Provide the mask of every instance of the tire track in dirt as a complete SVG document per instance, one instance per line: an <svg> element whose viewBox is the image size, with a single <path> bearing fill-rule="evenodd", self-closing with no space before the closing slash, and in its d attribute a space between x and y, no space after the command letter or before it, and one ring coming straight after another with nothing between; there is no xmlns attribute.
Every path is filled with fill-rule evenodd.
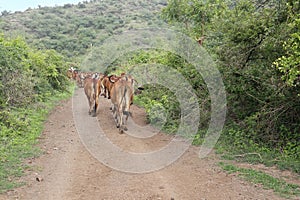
<svg viewBox="0 0 300 200"><path fill-rule="evenodd" d="M30 200L34 199L59 200L88 200L92 199L109 200L133 199L152 200L156 199L167 200L173 199L188 200L249 199L284 199L275 195L272 191L263 189L259 186L251 184L241 180L235 175L228 175L215 164L219 161L213 153L204 159L198 159L199 147L191 146L177 161L162 169L151 173L134 174L117 171L103 164L93 157L85 147L76 130L72 110L72 101L68 100L61 103L50 115L40 139L40 147L44 150L44 154L37 158L26 161L31 167L26 176L20 179L28 184L0 196L0 199L19 199ZM170 142L172 137L159 132L153 137L144 139L132 137L126 134L119 134L109 109L110 103L107 99L100 98L100 106L97 119L88 116L87 120L96 120L112 143L125 151L136 152L146 152L161 148ZM134 122L142 127L146 125L145 120L145 114L142 109L134 106L132 108ZM78 89L74 94L82 99L80 103L83 107L79 114L88 115L88 104L82 89ZM44 179L40 182L36 181L36 173Z"/></svg>

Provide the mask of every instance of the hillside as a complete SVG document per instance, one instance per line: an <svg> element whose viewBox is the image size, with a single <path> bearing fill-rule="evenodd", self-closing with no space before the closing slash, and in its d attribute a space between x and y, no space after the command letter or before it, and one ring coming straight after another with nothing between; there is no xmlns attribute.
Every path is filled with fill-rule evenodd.
<svg viewBox="0 0 300 200"><path fill-rule="evenodd" d="M85 1L76 5L70 4L65 4L64 6L48 7L40 7L37 9L28 9L24 12L6 13L2 13L0 20L0 28L9 36L23 35L28 43L40 49L54 49L59 52L68 57L73 61L76 58L78 62L88 51L90 47L99 44L106 38L114 34L123 32L130 29L139 28L161 23L159 19L160 15L158 13L166 4L166 0L153 0L149 1L143 0L138 1L132 0L121 1L111 0L95 0L91 1Z"/></svg>

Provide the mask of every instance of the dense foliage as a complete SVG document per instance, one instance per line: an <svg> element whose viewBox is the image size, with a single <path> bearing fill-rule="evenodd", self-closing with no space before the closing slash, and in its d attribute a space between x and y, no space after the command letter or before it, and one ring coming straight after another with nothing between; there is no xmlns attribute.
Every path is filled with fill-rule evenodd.
<svg viewBox="0 0 300 200"><path fill-rule="evenodd" d="M22 159L36 154L37 150L33 145L40 134L42 130L42 124L47 112L47 108L46 103L49 104L49 99L66 92L69 87L69 82L66 76L67 67L63 57L53 50L38 51L30 47L22 38L9 39L0 34L0 193L12 187L16 184L14 181L16 176L20 176L23 172L22 165Z"/></svg>
<svg viewBox="0 0 300 200"><path fill-rule="evenodd" d="M0 37L0 53L1 57L0 64L1 69L0 74L1 85L0 86L0 102L1 108L10 107L26 106L30 104L41 100L50 95L55 91L61 91L66 90L67 83L66 71L68 67L61 56L53 50L38 51L29 47L24 40L20 38L12 39L5 38L2 34Z"/></svg>
<svg viewBox="0 0 300 200"><path fill-rule="evenodd" d="M300 91L299 82L299 15L300 7L299 2L289 1L223 1L213 0L205 1L169 0L168 5L163 11L163 17L171 23L181 27L184 32L192 37L205 37L203 45L217 61L219 69L223 74L228 100L228 113L226 129L223 136L228 142L241 152L255 151L271 149L277 151L279 156L283 154L286 159L294 160L297 164L293 168L299 172L300 150L300 99L298 95ZM248 147L258 147L251 149Z"/></svg>
<svg viewBox="0 0 300 200"><path fill-rule="evenodd" d="M283 55L274 62L275 67L282 73L282 79L288 84L286 85L292 86L299 87L300 81L300 44L300 23L299 4L297 9L296 5L290 5L289 4L288 9L289 16L287 20L287 27L290 31L289 32L289 36L286 41L285 41L283 46L285 51L284 55Z"/></svg>

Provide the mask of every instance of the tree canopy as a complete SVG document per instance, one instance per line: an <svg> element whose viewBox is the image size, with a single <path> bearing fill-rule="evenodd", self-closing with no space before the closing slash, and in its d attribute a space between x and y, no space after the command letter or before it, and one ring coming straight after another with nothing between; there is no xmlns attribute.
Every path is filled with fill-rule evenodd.
<svg viewBox="0 0 300 200"><path fill-rule="evenodd" d="M228 98L228 113L226 133L230 136L232 142L240 140L237 145L244 149L252 143L264 145L283 151L290 152L290 156L299 159L300 155L299 143L300 139L300 89L299 84L300 76L299 49L300 43L299 30L299 2L293 1L258 1L254 0L226 1L210 0L206 1L196 0L169 0L167 6L163 8L162 15L168 22L180 27L187 34L194 38L204 37L203 46L214 57L223 76Z"/></svg>

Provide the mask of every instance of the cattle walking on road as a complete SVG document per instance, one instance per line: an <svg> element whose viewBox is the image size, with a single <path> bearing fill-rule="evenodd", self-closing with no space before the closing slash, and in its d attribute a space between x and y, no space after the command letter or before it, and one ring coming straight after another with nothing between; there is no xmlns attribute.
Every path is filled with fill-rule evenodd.
<svg viewBox="0 0 300 200"><path fill-rule="evenodd" d="M120 134L127 130L126 123L128 118L130 114L130 107L133 103L134 87L134 83L136 82L132 76L127 74L123 73L119 76L113 75L108 76L101 73L87 73L81 72L82 75L84 75L83 85L85 94L88 100L89 108L89 112L88 110L89 115L96 116L99 103L99 97L102 96L106 97L109 99L111 99L112 105L113 118L115 119L117 128L119 128Z"/></svg>
<svg viewBox="0 0 300 200"><path fill-rule="evenodd" d="M115 75L111 75L109 76L105 76L102 81L101 83L102 85L103 90L104 90L103 92L103 96L106 98L110 99L111 97L111 91L114 84L114 83L118 81L121 77Z"/></svg>
<svg viewBox="0 0 300 200"><path fill-rule="evenodd" d="M95 117L96 115L98 104L98 98L96 98L96 92L97 84L98 80L94 78L89 77L84 80L84 90L85 94L87 97L89 105L89 115L91 115Z"/></svg>
<svg viewBox="0 0 300 200"><path fill-rule="evenodd" d="M113 105L112 108L113 116L116 121L117 127L117 129L118 127L121 134L125 131L127 131L126 122L130 114L130 106L132 103L133 94L134 90L131 80L128 79L128 77L124 76L114 82L113 86L111 90L111 101Z"/></svg>

